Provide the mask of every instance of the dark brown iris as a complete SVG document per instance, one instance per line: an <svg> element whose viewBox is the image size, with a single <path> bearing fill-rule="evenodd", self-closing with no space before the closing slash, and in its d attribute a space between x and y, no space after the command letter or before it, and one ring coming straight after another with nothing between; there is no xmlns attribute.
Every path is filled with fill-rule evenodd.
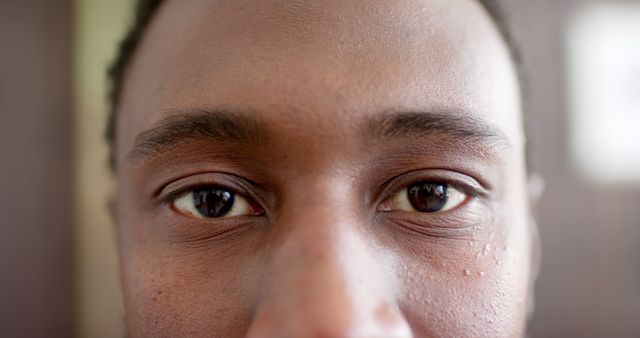
<svg viewBox="0 0 640 338"><path fill-rule="evenodd" d="M448 199L447 190L447 185L445 184L429 182L421 182L408 187L408 198L411 204L417 211L424 212L437 212L442 210L446 204Z"/></svg>
<svg viewBox="0 0 640 338"><path fill-rule="evenodd" d="M234 193L218 188L205 188L203 189L197 189L193 191L193 197L195 208L205 217L214 218L223 216L229 212L233 206L235 198Z"/></svg>

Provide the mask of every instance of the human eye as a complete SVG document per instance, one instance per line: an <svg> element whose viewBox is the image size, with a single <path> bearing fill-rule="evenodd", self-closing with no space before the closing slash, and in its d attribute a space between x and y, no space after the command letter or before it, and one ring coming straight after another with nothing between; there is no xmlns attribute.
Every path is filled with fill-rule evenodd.
<svg viewBox="0 0 640 338"><path fill-rule="evenodd" d="M425 217L433 215L432 220L436 218L443 221L449 216L462 217L472 217L471 213L478 214L480 205L488 205L492 199L490 192L480 181L470 175L451 170L431 169L413 171L397 176L385 183L379 198L377 210L381 212L400 212L409 217L418 217L426 221Z"/></svg>
<svg viewBox="0 0 640 338"><path fill-rule="evenodd" d="M460 189L449 183L434 181L422 181L412 184L402 189L390 198L384 207L386 211L400 210L410 212L433 213L438 213L448 211L456 208L462 205L471 196Z"/></svg>
<svg viewBox="0 0 640 338"><path fill-rule="evenodd" d="M261 214L261 209L250 202L247 198L231 189L217 186L206 186L188 189L180 193L170 201L172 209L185 216L200 219L212 219L227 218L239 216L253 216Z"/></svg>
<svg viewBox="0 0 640 338"><path fill-rule="evenodd" d="M431 238L471 238L477 226L485 223L492 213L490 192L475 179L468 175L448 170L419 170L396 177L387 184L379 198L377 211L384 215L383 219L411 232L427 236Z"/></svg>

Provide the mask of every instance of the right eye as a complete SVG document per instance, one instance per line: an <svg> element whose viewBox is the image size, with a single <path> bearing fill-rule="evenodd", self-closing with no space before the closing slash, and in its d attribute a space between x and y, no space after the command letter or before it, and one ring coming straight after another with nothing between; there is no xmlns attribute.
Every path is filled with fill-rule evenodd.
<svg viewBox="0 0 640 338"><path fill-rule="evenodd" d="M218 187L201 188L193 189L175 199L171 204L173 208L179 212L188 216L201 219L220 218L249 215L257 215L261 213L259 209L253 206L242 196L230 190Z"/></svg>

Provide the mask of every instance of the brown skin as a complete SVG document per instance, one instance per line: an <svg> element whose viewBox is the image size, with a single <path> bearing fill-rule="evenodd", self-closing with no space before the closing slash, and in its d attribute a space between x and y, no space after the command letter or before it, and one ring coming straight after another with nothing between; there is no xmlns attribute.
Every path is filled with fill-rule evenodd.
<svg viewBox="0 0 640 338"><path fill-rule="evenodd" d="M164 4L154 19L128 71L117 124L117 218L127 322L130 337L521 337L524 333L532 276L533 233L529 215L518 81L505 44L483 8L472 0L324 1L279 1L263 0L171 1ZM222 186L241 195L252 205L249 214L220 218L200 219L176 207L173 196L199 186ZM399 210L392 199L416 181L447 182L465 192L465 200L449 210L434 213ZM184 114L203 120L208 116L243 121L235 138L202 133L178 133L169 139L159 123L172 123L169 133ZM408 112L415 118L396 133L380 131L380 121ZM450 119L449 128L426 127L413 130L416 115ZM479 135L459 131L482 127L493 132Z"/></svg>

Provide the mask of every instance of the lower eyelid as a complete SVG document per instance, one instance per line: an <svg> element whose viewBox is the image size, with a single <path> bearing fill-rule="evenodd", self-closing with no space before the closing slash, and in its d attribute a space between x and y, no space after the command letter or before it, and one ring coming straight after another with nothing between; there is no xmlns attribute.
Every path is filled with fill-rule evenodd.
<svg viewBox="0 0 640 338"><path fill-rule="evenodd" d="M385 221L407 230L413 233L425 235L430 237L449 238L473 238L475 232L484 227L487 223L492 212L478 210L477 207L470 204L474 202L472 197L466 200L461 207L458 207L445 212L429 213L394 211L390 213L385 217ZM469 204L469 208L465 207Z"/></svg>
<svg viewBox="0 0 640 338"><path fill-rule="evenodd" d="M222 241L231 237L238 235L255 224L255 221L241 218L241 217L220 218L213 224L206 219L191 219L183 218L171 221L171 225L164 229L167 240L185 245L196 247L208 246L217 241Z"/></svg>

